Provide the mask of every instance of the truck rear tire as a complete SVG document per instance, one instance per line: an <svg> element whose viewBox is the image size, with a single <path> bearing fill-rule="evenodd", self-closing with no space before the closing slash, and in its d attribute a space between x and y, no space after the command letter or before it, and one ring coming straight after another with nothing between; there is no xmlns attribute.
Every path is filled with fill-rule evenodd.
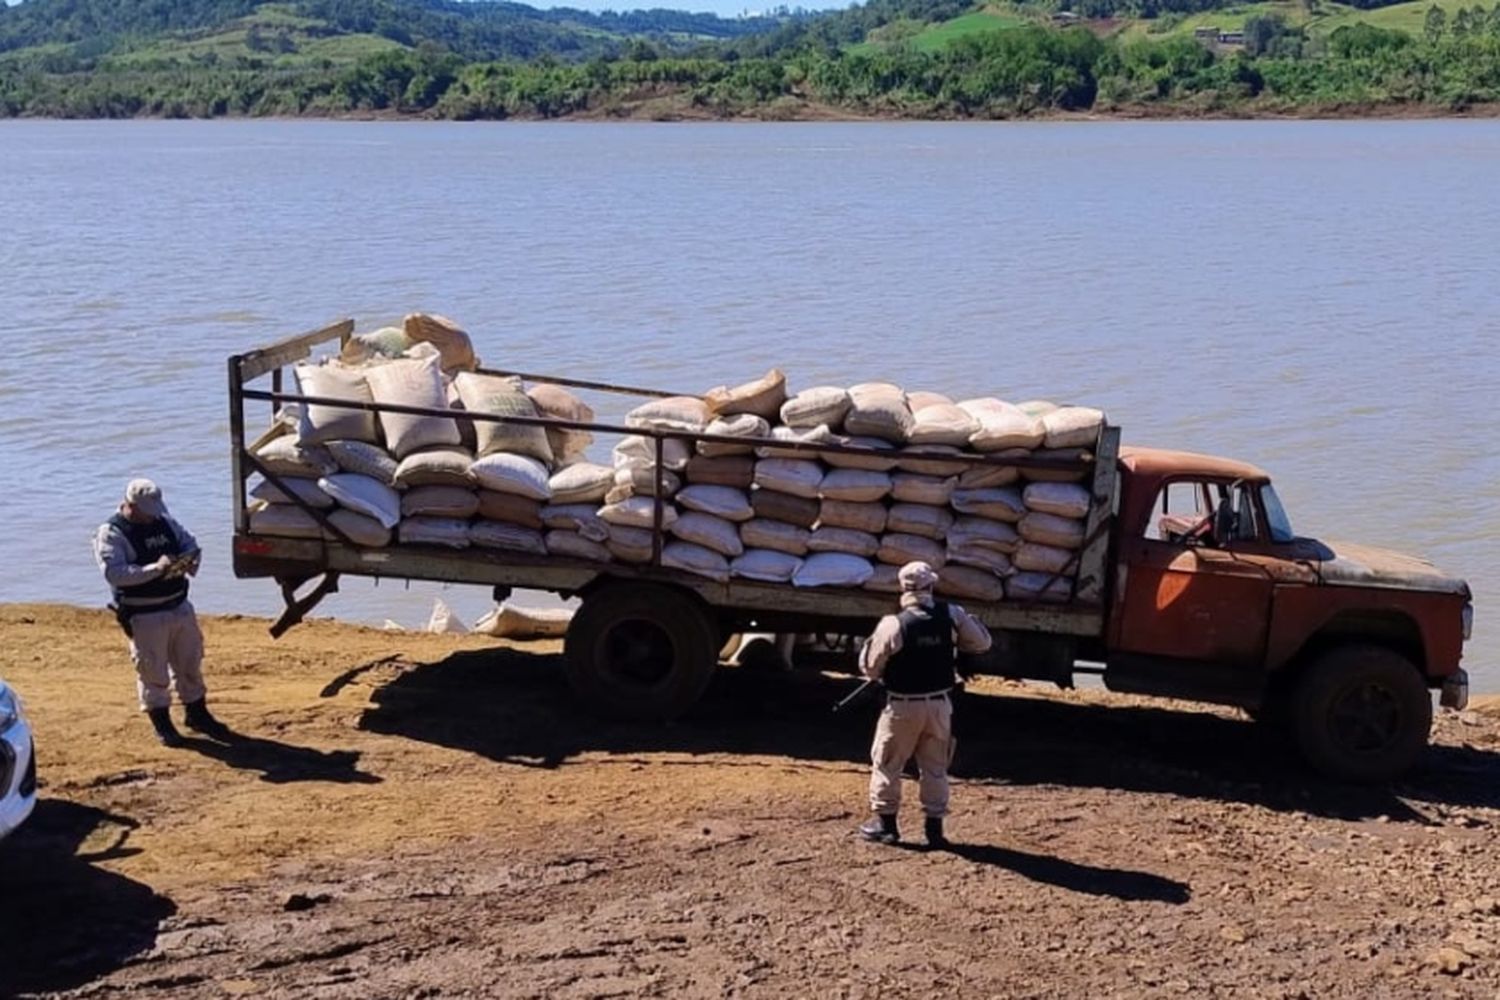
<svg viewBox="0 0 1500 1000"><path fill-rule="evenodd" d="M666 720L682 715L702 696L717 663L720 644L716 628L701 603L690 594L657 584L630 583L610 585L587 596L570 623L564 646L567 679L575 694L595 711L613 717L647 720Z"/></svg>
<svg viewBox="0 0 1500 1000"><path fill-rule="evenodd" d="M1432 716L1431 695L1417 666L1400 654L1384 647L1366 644L1341 646L1322 655L1311 665L1298 686L1292 713L1301 754L1320 772L1337 780L1374 784L1399 777L1414 765L1427 746Z"/></svg>

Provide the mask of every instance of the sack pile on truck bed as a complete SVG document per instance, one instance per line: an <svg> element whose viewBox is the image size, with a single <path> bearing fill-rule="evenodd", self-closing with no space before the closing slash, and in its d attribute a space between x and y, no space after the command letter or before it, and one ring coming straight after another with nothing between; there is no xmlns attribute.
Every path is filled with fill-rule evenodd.
<svg viewBox="0 0 1500 1000"><path fill-rule="evenodd" d="M480 373L468 336L443 318L414 315L403 327L354 337L340 359L295 368L301 395L453 410L454 418L359 411L316 403L300 407L293 425L256 455L305 504L328 512L329 521L360 546L411 544L498 549L602 562L647 563L652 559L655 491L664 493L662 565L723 582L735 578L805 587L852 587L895 594L899 566L920 558L939 570L941 594L971 600L1066 601L1070 596L1090 503L1086 467L1029 469L964 461L964 456L1075 456L1094 447L1105 417L1100 410L1033 401L1014 404L991 398L958 401L885 383L813 387L791 394L779 369L743 386L713 388L702 396L652 399L627 413L625 427L778 441L774 444L665 438L658 471L656 443L648 434L623 436L602 463L590 460L591 433L462 419L463 412L593 422L593 409L563 387ZM316 539L326 532L316 519L269 481L252 487L251 532ZM790 447L798 442L864 448L870 453L810 453Z"/></svg>

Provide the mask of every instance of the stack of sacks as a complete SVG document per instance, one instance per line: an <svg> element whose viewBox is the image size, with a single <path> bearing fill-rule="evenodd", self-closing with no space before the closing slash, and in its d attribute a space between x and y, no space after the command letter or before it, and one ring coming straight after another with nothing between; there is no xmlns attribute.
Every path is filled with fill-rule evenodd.
<svg viewBox="0 0 1500 1000"><path fill-rule="evenodd" d="M1068 584L1077 571L1077 557L1084 540L1085 523L1090 507L1090 496L1087 487L1074 483L1039 481L1026 485L1022 499L1027 512L1017 523L1021 541L1013 556L1013 563L1018 572L1007 581L1007 594L1014 599L1050 601L1067 600L1071 592Z"/></svg>

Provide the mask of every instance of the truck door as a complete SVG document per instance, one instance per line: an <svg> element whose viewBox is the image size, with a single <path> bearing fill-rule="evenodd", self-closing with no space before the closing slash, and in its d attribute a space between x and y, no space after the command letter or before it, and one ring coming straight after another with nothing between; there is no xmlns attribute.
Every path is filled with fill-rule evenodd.
<svg viewBox="0 0 1500 1000"><path fill-rule="evenodd" d="M1240 532L1248 543L1254 540L1255 514L1250 492L1237 483L1213 480L1181 479L1164 484L1141 536L1121 539L1121 560L1124 570L1116 646L1117 651L1181 660L1211 661L1228 666L1258 667L1263 662L1274 584L1262 561L1236 550ZM1228 498L1241 515L1226 539L1213 536L1213 513L1221 500Z"/></svg>

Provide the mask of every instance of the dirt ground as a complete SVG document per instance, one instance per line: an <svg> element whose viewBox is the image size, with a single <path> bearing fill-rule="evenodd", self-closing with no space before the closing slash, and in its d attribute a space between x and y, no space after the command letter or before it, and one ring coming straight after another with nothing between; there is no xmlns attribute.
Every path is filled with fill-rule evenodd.
<svg viewBox="0 0 1500 1000"><path fill-rule="evenodd" d="M0 846L0 994L181 997L877 997L1493 997L1500 993L1500 714L1491 706L1440 716L1424 768L1396 789L1341 789L1305 777L1280 738L1226 710L983 682L961 698L951 852L867 845L851 835L864 813L867 747L877 703L834 715L829 707L855 684L844 676L723 669L696 714L672 727L604 723L579 714L567 693L556 645L403 634L314 621L273 642L259 619L206 619L211 702L238 738L165 750L136 711L122 637L105 613L53 606L1 606L0 673L22 693L37 733L42 798L32 821ZM921 830L912 787L903 819L908 836Z"/></svg>

